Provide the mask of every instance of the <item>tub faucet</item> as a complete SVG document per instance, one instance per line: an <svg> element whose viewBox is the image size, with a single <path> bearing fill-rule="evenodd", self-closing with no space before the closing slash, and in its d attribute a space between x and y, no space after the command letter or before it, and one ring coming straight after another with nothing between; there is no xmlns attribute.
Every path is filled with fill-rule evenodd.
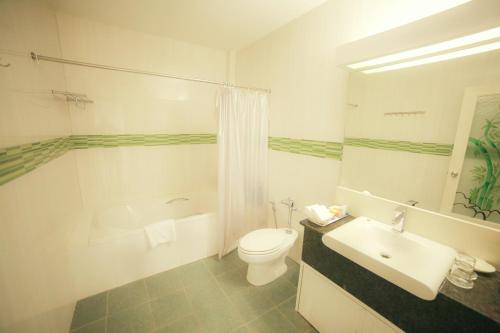
<svg viewBox="0 0 500 333"><path fill-rule="evenodd" d="M401 233L404 231L406 214L407 212L407 208L403 206L397 206L395 210L394 211L394 215L392 220L393 224L392 230Z"/></svg>

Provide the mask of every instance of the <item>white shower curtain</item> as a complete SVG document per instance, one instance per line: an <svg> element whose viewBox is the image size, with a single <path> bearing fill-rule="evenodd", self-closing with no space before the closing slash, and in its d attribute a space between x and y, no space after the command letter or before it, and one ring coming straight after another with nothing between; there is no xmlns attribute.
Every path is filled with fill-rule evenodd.
<svg viewBox="0 0 500 333"><path fill-rule="evenodd" d="M265 93L234 88L225 87L220 89L217 98L217 106L219 118L218 145L218 192L219 202L218 216L220 244L219 249L219 257L225 255L237 246L238 239L248 232L260 228L265 227L267 215L267 167L268 145L268 101Z"/></svg>

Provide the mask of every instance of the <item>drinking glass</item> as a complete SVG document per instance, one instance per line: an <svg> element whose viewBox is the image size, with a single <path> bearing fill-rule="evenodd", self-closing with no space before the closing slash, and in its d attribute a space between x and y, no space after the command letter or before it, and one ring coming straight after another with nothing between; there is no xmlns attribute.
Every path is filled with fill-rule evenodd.
<svg viewBox="0 0 500 333"><path fill-rule="evenodd" d="M454 261L451 269L447 276L448 280L455 285L461 288L467 289L471 289L474 284L473 280L477 279L477 275L474 271L475 262L475 258L464 254L458 254Z"/></svg>

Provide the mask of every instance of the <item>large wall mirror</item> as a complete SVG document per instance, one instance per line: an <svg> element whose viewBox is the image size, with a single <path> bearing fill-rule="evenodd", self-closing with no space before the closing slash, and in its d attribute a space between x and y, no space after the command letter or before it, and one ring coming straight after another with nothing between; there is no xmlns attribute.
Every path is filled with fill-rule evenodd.
<svg viewBox="0 0 500 333"><path fill-rule="evenodd" d="M352 71L349 77L341 185L426 209L469 218L500 227L500 170L500 50L472 56L430 64L379 73L368 74Z"/></svg>

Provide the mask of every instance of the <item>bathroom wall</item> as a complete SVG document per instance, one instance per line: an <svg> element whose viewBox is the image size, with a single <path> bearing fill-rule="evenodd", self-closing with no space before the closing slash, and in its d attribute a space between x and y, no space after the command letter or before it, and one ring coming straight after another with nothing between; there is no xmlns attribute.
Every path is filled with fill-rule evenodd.
<svg viewBox="0 0 500 333"><path fill-rule="evenodd" d="M39 1L0 1L0 64L11 63L10 67L0 67L0 158L2 167L0 178L0 332L18 333L35 332L61 332L67 329L73 308L73 292L72 275L66 241L74 226L67 217L72 212L81 209L81 203L75 155L64 153L64 145L56 147L52 139L71 135L71 120L66 103L53 98L50 89L66 90L66 86L63 66L59 64L36 65L28 56L31 50L56 56L61 56L56 16Z"/></svg>
<svg viewBox="0 0 500 333"><path fill-rule="evenodd" d="M434 1L368 1L330 1L279 29L253 44L236 53L236 80L238 84L264 87L272 89L270 97L270 136L291 139L279 147L271 147L269 161L270 200L278 202L290 195L297 203L299 208L315 202L334 203L336 186L339 181L341 164L339 151L344 137L344 124L348 73L335 65L335 49L339 45L398 26L459 4L465 1L443 1L438 4ZM285 226L287 218L286 208L278 204L278 225ZM300 241L291 252L292 258L299 259L301 246ZM299 211L295 213L294 226L300 231L298 223L305 216ZM314 140L308 149L296 149L304 143L296 139ZM268 223L273 226L271 210Z"/></svg>
<svg viewBox="0 0 500 333"><path fill-rule="evenodd" d="M469 87L490 85L498 83L500 79L500 52L497 51L450 61L372 75L352 72L348 86L348 102L359 106L346 108L346 124L341 185L360 190L367 190L376 195L402 202L413 200L419 201L418 207L439 211L458 122L465 89ZM397 145L397 141L413 142L415 147L420 143L432 143L439 145L439 149L430 149L414 152L403 151L409 148L410 144L404 143ZM422 115L390 116L383 115L388 112L410 112L423 111ZM394 140L394 144L383 144L376 140ZM367 148L367 144L380 149Z"/></svg>
<svg viewBox="0 0 500 333"><path fill-rule="evenodd" d="M95 102L83 108L70 106L72 131L73 135L162 134L216 134L215 98L216 86L189 82L172 79L73 66L65 66L68 90L87 94ZM170 145L80 149L76 151L76 155L84 205L88 208L98 208L147 196L155 196L199 190L216 190L216 144L186 144L181 145ZM224 82L226 74L226 52L170 39L127 30L58 13L57 16L61 42L62 55L66 58L120 67L126 67L181 76L195 77Z"/></svg>
<svg viewBox="0 0 500 333"><path fill-rule="evenodd" d="M0 332L67 332L75 301L90 294L128 282L143 275L140 267L120 276L100 275L104 283L97 283L101 264L110 268L109 256L104 258L97 248L88 248L89 223L94 209L141 197L203 190L214 191L216 187L216 122L214 102L216 87L168 79L82 68L46 62L34 63L28 56L30 50L45 55L200 78L224 81L226 73L226 52L111 27L52 12L42 0L0 1L0 64L11 63L9 68L0 67L0 190L0 321ZM95 102L84 107L52 96L51 89L86 93ZM133 144L136 137L140 137L144 145ZM121 251L105 248L107 254ZM174 144L180 137L185 144ZM95 262L96 255L103 259Z"/></svg>
<svg viewBox="0 0 500 333"><path fill-rule="evenodd" d="M325 5L278 30L251 46L237 53L236 62L236 80L238 84L266 87L271 89L270 100L270 137L314 140L321 144L342 142L343 134L343 116L341 107L344 82L347 74L335 68L333 56L337 37L334 25L330 23L331 13L324 11ZM340 172L340 155L325 158L287 152L286 146L278 151L273 149L269 150L269 199L276 202L278 224L281 228L287 224L287 211L279 202L289 196L294 199L300 208L307 204L318 202L331 203ZM292 250L291 255L297 260L301 244L297 244ZM296 212L294 222L295 227L303 216L300 212ZM271 227L274 223L271 212L268 222ZM290 140L289 148L295 141Z"/></svg>

